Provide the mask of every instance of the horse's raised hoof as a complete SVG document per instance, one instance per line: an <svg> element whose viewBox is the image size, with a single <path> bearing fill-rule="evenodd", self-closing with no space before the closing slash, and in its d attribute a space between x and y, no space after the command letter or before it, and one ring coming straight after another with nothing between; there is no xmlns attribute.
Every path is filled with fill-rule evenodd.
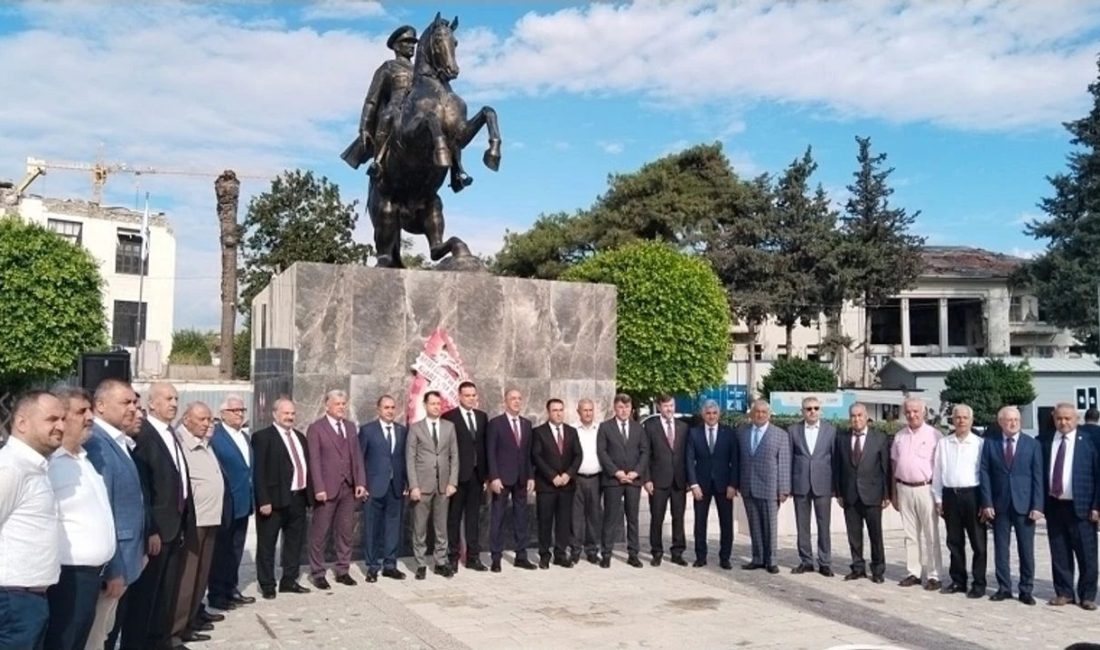
<svg viewBox="0 0 1100 650"><path fill-rule="evenodd" d="M454 174L452 176L450 185L456 194L473 183L473 178L464 173Z"/></svg>
<svg viewBox="0 0 1100 650"><path fill-rule="evenodd" d="M501 157L499 150L495 151L491 148L484 153L483 160L486 167L493 171L498 171L499 169Z"/></svg>

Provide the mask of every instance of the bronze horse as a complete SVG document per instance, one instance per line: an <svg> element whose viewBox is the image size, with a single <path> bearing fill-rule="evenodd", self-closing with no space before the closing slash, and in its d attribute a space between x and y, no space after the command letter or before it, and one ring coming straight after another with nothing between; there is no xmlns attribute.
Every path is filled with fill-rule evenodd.
<svg viewBox="0 0 1100 650"><path fill-rule="evenodd" d="M418 40L414 63L414 76L411 88L396 118L388 150L380 162L381 173L370 181L367 205L374 230L378 267L401 268L401 231L424 235L428 238L431 260L438 261L449 253L455 258L471 256L468 246L460 239L452 236L444 242L444 216L438 191L448 173L452 189L458 193L473 181L462 168L461 152L485 125L489 130L488 148L483 157L484 164L494 172L499 169L501 140L495 109L483 107L468 121L466 103L450 88L450 82L459 75L459 67L455 59L457 18L449 22L438 14Z"/></svg>

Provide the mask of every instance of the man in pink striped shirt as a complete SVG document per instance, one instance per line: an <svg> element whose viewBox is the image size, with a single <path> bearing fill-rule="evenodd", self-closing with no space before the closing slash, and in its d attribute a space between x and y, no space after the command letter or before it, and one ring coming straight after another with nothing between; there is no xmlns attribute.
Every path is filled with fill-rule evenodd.
<svg viewBox="0 0 1100 650"><path fill-rule="evenodd" d="M927 579L923 588L929 591L938 591L940 587L939 573L943 567L939 541L939 525L931 486L936 445L942 436L937 430L925 422L926 406L919 398L907 398L902 406L907 424L895 436L891 451L894 482L894 495L891 501L901 516L905 537L907 577L898 584L904 587L920 585L923 577Z"/></svg>

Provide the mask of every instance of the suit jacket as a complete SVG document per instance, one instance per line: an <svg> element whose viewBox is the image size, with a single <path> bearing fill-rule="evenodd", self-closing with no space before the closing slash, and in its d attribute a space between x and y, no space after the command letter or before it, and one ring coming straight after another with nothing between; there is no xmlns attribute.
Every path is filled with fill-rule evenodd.
<svg viewBox="0 0 1100 650"><path fill-rule="evenodd" d="M88 460L103 478L112 510L116 536L116 552L105 568L103 579L110 580L121 576L126 585L133 584L142 573L146 544L146 512L141 480L135 463L102 428L94 424L91 435L84 445Z"/></svg>
<svg viewBox="0 0 1100 650"><path fill-rule="evenodd" d="M690 429L686 446L686 477L688 486L699 485L704 494L723 494L728 487L736 488L739 482L739 452L734 430L726 425L718 424L715 434L715 445L712 453L708 444L705 425Z"/></svg>
<svg viewBox="0 0 1100 650"><path fill-rule="evenodd" d="M366 484L367 489L371 498L380 498L388 494L392 488L399 497L403 494L407 486L406 461L407 429L397 422L393 422L393 447L387 444L381 422L376 419L360 427L358 434L359 446L363 454Z"/></svg>
<svg viewBox="0 0 1100 650"><path fill-rule="evenodd" d="M531 457L532 433L532 424L526 417L518 416L521 435L521 440L518 446L512 428L509 414L503 413L489 420L487 427L486 444L488 475L489 480L500 479L503 485L508 486L523 484L534 478Z"/></svg>
<svg viewBox="0 0 1100 650"><path fill-rule="evenodd" d="M306 438L309 448L309 474L313 493L325 492L328 498L335 498L342 486L354 487L365 486L365 480L361 454L356 433L358 428L353 422L345 419L341 421L344 437L340 436L329 422L327 416L323 416L307 427Z"/></svg>
<svg viewBox="0 0 1100 650"><path fill-rule="evenodd" d="M657 417L648 420L643 427L644 433L643 444L647 446L648 466L647 474L648 480L653 482L655 488L684 490L688 486L686 475L686 455L688 428L686 424L677 420L673 422L674 443L670 447L664 426L663 418Z"/></svg>
<svg viewBox="0 0 1100 650"><path fill-rule="evenodd" d="M136 437L132 456L138 470L147 506L146 535L158 534L164 543L176 541L185 529L187 521L194 521L193 502L189 488L188 496L183 505L183 512L180 511L181 477L173 458L173 453L150 421L146 419L142 423L140 433ZM181 446L178 452L179 462L183 465L187 462Z"/></svg>
<svg viewBox="0 0 1100 650"><path fill-rule="evenodd" d="M484 411L473 409L476 432L471 432L460 408L454 408L443 414L442 418L451 422L455 428L459 446L459 481L464 482L472 480L483 482L488 478L488 463L486 455L486 437L488 425L488 416Z"/></svg>
<svg viewBox="0 0 1100 650"><path fill-rule="evenodd" d="M791 490L793 494L800 496L812 494L816 496L831 496L833 489L833 452L836 435L834 425L820 420L818 433L814 449L809 449L805 434L805 421L794 424L789 430L792 452Z"/></svg>
<svg viewBox="0 0 1100 650"><path fill-rule="evenodd" d="M1003 434L985 435L981 455L979 484L982 508L993 508L995 512L1027 515L1031 510L1042 512L1045 496L1042 451L1038 442L1026 434L1020 433L1017 438L1012 467L1006 466L1004 456L1004 438Z"/></svg>
<svg viewBox="0 0 1100 650"><path fill-rule="evenodd" d="M627 427L628 437L624 440L618 421L614 417L601 423L597 431L597 452L603 473L601 484L605 487L622 485L614 475L620 470L628 473L632 471L637 472L638 476L630 485L640 486L648 480L649 458L648 445L643 442L645 434L639 422L629 420Z"/></svg>
<svg viewBox="0 0 1100 650"><path fill-rule="evenodd" d="M781 495L789 495L791 491L791 445L787 431L769 423L764 432L755 453L751 449L753 425L744 425L737 431L737 438L740 462L739 479L739 491L744 495L759 499L776 499Z"/></svg>
<svg viewBox="0 0 1100 650"><path fill-rule="evenodd" d="M1073 453L1071 476L1074 512L1081 520L1088 520L1089 510L1100 510L1100 451L1092 437L1078 428ZM1049 496L1050 486L1050 472L1053 461L1053 443L1060 434L1055 432L1053 436L1044 436L1039 439L1044 460L1043 464L1044 494Z"/></svg>
<svg viewBox="0 0 1100 650"><path fill-rule="evenodd" d="M230 519L238 519L249 516L253 509L254 495L253 490L252 454L251 445L248 446L248 459L243 456L240 449L223 425L219 422L209 443L219 463L225 481L226 493L224 510Z"/></svg>
<svg viewBox="0 0 1100 650"><path fill-rule="evenodd" d="M560 454L550 423L545 423L532 430L532 458L535 469L535 480L536 492L552 492L556 491L571 492L575 490L575 479L582 460L582 450L576 429L568 424L561 424L563 443ZM553 478L563 473L570 475L570 481L564 486L558 487L553 484Z"/></svg>
<svg viewBox="0 0 1100 650"><path fill-rule="evenodd" d="M444 493L447 485L457 485L459 469L459 453L454 427L449 421L439 419L438 444L433 440L427 419L422 419L411 425L407 434L406 467L409 489L419 489L423 494Z"/></svg>
<svg viewBox="0 0 1100 650"><path fill-rule="evenodd" d="M293 460L277 428L271 425L252 434L251 439L254 463L254 489L257 508L269 504L274 508L285 508L291 503L294 466ZM302 450L303 458L299 459L306 474L307 500L312 498L309 488L309 451L305 435L295 430L294 434Z"/></svg>
<svg viewBox="0 0 1100 650"><path fill-rule="evenodd" d="M834 492L840 496L845 507L858 503L870 506L879 506L885 500L889 498L892 478L892 469L890 457L890 440L880 432L869 430L863 442L862 457L858 467L852 466L852 434L849 430L837 433L833 453L834 465L833 470Z"/></svg>

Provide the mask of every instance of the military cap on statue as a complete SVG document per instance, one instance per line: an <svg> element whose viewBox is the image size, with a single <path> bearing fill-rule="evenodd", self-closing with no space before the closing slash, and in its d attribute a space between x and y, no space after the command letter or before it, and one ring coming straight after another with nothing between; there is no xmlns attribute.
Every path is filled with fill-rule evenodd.
<svg viewBox="0 0 1100 650"><path fill-rule="evenodd" d="M386 45L389 49L393 49L396 43L400 40L417 40L416 31L414 27L408 25L404 25L394 30L387 40Z"/></svg>

